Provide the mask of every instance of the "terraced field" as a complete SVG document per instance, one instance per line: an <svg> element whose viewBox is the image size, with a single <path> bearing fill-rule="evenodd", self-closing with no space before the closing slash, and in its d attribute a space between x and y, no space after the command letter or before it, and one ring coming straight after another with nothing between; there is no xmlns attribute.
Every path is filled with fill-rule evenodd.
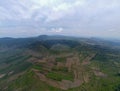
<svg viewBox="0 0 120 91"><path fill-rule="evenodd" d="M7 48L1 48L0 53L0 91L120 91L120 53L119 49L113 49L109 46L108 48L106 47L95 45L91 45L84 43L86 42L81 42L74 40L75 41L71 40L65 40L61 39L63 40L51 40L31 41L23 46ZM60 45L60 49L58 49L59 47Z"/></svg>

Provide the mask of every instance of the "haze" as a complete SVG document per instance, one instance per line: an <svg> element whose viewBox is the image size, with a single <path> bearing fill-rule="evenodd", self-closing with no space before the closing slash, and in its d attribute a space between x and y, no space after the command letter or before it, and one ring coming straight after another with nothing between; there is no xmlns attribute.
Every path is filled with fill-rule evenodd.
<svg viewBox="0 0 120 91"><path fill-rule="evenodd" d="M118 38L120 39L120 12L120 0L0 0L0 37L24 37L35 36L43 34L52 35L63 35L93 37L101 37L114 38Z"/></svg>

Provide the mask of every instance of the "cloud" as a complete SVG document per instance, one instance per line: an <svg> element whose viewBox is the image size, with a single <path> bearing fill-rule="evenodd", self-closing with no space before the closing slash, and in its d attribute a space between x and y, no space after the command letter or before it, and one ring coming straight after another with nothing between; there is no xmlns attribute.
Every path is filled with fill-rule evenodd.
<svg viewBox="0 0 120 91"><path fill-rule="evenodd" d="M82 4L83 0L79 1L79 0L74 1L76 2L70 3L69 1L63 2L63 0L59 1L53 0L26 0L22 1L16 0L7 0L8 3L5 2L7 1L2 1L2 3L0 9L3 12L0 12L0 16L6 15L6 17L5 18L10 20L14 20L29 19L35 20L45 18L45 21L49 22L52 21L62 19L60 18L67 16L65 15L71 14L73 13L75 8L80 5Z"/></svg>
<svg viewBox="0 0 120 91"><path fill-rule="evenodd" d="M57 33L61 33L63 30L63 28L59 27L61 28L53 28L52 27L51 32Z"/></svg>
<svg viewBox="0 0 120 91"><path fill-rule="evenodd" d="M71 15L75 13L74 10L75 12L76 7L80 6L82 4L82 0L81 1L77 1L73 3L69 3L65 2L61 4L60 4L57 6L52 8L49 14L48 16L47 14L47 18L46 22L49 22L59 20L64 17L69 16L67 15Z"/></svg>
<svg viewBox="0 0 120 91"><path fill-rule="evenodd" d="M120 21L120 11L119 13L120 7L120 0L21 0L2 0L0 4L0 31L7 31L11 31L11 36L12 35L15 36L12 34L14 31L14 33L21 29L22 30L26 31L31 32L36 30L39 31L39 34L44 33L50 33L51 29L55 31L52 32L56 33L57 32L64 34L68 34L67 33L71 35L74 34L75 36L77 31L78 33L76 34L81 35L85 34L92 35L99 35L99 33L104 33L107 37L108 35L110 36L117 37L111 33L113 32L112 30L109 34L110 29L116 30L118 33L120 30L120 25L119 27ZM6 32L6 36L8 35L7 32ZM40 28L44 28L44 30L43 30ZM117 34L117 36L119 35L120 37L120 34ZM9 28L13 28L10 30L9 29ZM61 29L58 28L63 28L63 30Z"/></svg>

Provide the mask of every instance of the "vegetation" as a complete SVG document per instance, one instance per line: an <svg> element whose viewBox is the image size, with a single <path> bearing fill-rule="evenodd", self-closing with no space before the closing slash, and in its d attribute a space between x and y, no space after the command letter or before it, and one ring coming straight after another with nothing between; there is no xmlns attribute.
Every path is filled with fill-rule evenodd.
<svg viewBox="0 0 120 91"><path fill-rule="evenodd" d="M42 66L40 65L33 65L33 68L38 70L42 70Z"/></svg>
<svg viewBox="0 0 120 91"><path fill-rule="evenodd" d="M103 40L99 40L95 39L94 40L90 39L79 38L67 37L58 37L40 36L36 38L10 39L0 39L0 91L17 91L15 90L22 91L120 91L120 43L116 43ZM46 82L47 80L51 80L54 82L58 82L63 84L65 86L69 88L67 90L55 86L48 83L50 82ZM70 88L69 85L72 87L71 83L75 83L75 80L79 80L81 84L76 86L77 87ZM58 48L58 44L62 48L68 48L67 50L63 51L54 49L54 48ZM63 83L62 83L62 80L67 80L69 84ZM94 57L90 58L92 54L96 55ZM46 81L42 80L42 76Z"/></svg>
<svg viewBox="0 0 120 91"><path fill-rule="evenodd" d="M73 75L69 73L70 74L66 74L57 72L50 72L45 76L47 77L54 80L60 81L64 80L68 80L73 81Z"/></svg>
<svg viewBox="0 0 120 91"><path fill-rule="evenodd" d="M64 57L59 57L61 58L56 58L56 62L65 62L66 60L66 58Z"/></svg>

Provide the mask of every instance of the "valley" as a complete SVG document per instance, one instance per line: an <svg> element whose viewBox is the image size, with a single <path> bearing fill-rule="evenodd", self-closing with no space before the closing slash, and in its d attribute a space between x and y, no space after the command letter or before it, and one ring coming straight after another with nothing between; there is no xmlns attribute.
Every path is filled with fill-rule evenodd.
<svg viewBox="0 0 120 91"><path fill-rule="evenodd" d="M120 85L120 52L119 45L115 46L115 47L110 44L111 42L107 41L100 41L96 40L91 39L91 43L88 43L87 39L80 38L66 37L42 36L40 36L35 38L19 39L2 39L5 41L0 41L0 90L3 91L119 91ZM100 42L104 42L104 44L100 45L102 43ZM16 44L17 41L17 46Z"/></svg>

